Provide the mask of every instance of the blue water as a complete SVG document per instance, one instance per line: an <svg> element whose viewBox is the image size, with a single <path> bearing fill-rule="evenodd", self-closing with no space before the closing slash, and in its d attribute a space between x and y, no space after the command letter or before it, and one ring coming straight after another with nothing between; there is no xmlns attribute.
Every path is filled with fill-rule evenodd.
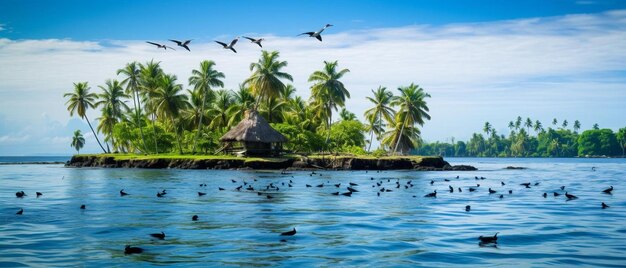
<svg viewBox="0 0 626 268"><path fill-rule="evenodd" d="M72 157L68 156L0 156L0 164L24 163L43 162L64 162L68 161Z"/></svg>
<svg viewBox="0 0 626 268"><path fill-rule="evenodd" d="M618 267L626 264L626 159L494 159L450 158L452 164L475 165L481 171L467 172L431 172L389 171L380 173L359 171L321 172L322 176L297 171L284 176L277 172L240 171L65 168L61 165L0 165L0 267L11 266L232 266L310 267L359 266L379 267L450 266L531 266L535 267L580 265ZM281 189L270 194L275 198L269 199L254 192L233 190L245 180L257 188L274 182ZM497 247L480 247L477 236L490 235L500 232ZM358 183L358 191L350 197L330 195L337 191L344 192L348 182ZM551 196L561 186L580 199L567 201L564 196ZM144 254L124 255L125 244L145 248ZM394 190L376 195L380 187L371 187L381 180L383 187ZM152 239L148 234L165 231L165 240ZM287 238L278 235L295 227L298 234ZM403 186L411 179L415 187L395 189L397 179ZM602 190L611 185L616 187L612 195L602 194ZM509 165L528 167L526 170L504 170ZM166 198L156 198L156 192L167 188ZM528 190L519 184L524 182L539 183ZM28 196L16 199L15 191L24 190ZM437 189L437 199L422 197ZM482 184L476 192L469 192L467 187ZM604 210L599 207L603 201L612 207ZM123 197L118 194L122 188L131 195ZM199 215L199 222L190 221L193 214ZM488 187L498 190L497 194L488 194ZM456 188L454 193L448 193L448 184ZM207 192L206 196L198 197L197 191ZM23 215L14 215L21 208L25 209ZM471 205L472 211L465 212L465 205ZM36 198L35 191L43 192L43 196ZM475 180L475 176L485 176L485 180ZM78 208L82 203L88 208L83 211ZM286 184L290 179L294 182L291 188ZM549 192L548 198L541 197L544 192ZM336 188L333 183L341 183L341 188ZM314 187L323 182L324 188Z"/></svg>

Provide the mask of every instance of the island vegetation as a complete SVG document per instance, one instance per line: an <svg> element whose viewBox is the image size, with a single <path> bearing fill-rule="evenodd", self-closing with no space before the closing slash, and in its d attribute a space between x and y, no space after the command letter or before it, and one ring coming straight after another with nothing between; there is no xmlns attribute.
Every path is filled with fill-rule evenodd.
<svg viewBox="0 0 626 268"><path fill-rule="evenodd" d="M570 127L568 120L559 121L556 117L552 120L551 125L546 128L539 120L523 119L519 116L514 120L509 122L508 127L510 131L508 135L499 134L489 122L485 122L482 133L473 133L469 141L455 141L453 137L450 142L440 142L424 143L415 153L426 155L437 155L467 157L577 157L624 156L626 148L626 127L620 129L616 132L610 129L601 129L597 123L591 129L580 132L581 123L576 119Z"/></svg>
<svg viewBox="0 0 626 268"><path fill-rule="evenodd" d="M223 79L227 76L219 71L214 61L207 60L201 61L197 69L191 70L186 88L176 76L165 72L159 62L151 61L143 63L131 62L116 71L117 79L110 79L98 86L100 93L93 92L87 82L77 82L71 91L65 94L67 108L71 116L75 114L86 121L103 153L114 153L152 155L168 154L189 155L199 154L208 155L219 153L222 145L218 139L242 119L247 110L255 109L277 130L290 140L283 146L287 152L306 154L325 152L380 156L391 154L405 154L418 148L421 140L419 127L430 119L426 99L431 96L414 83L398 87L397 95L381 85L367 99L373 106L365 112L366 122L360 122L355 114L346 109L345 102L351 94L341 80L350 70L341 68L337 61L324 61L320 70L313 70L308 79L311 96L308 100L296 95L296 88L288 83L293 81L292 76L284 71L288 63L280 60L278 51L262 51L259 60L250 64L250 76L234 90L224 88ZM86 113L87 109L100 109L95 130ZM371 144L373 139L380 141L380 147L372 152ZM71 146L78 151L85 140L79 143L73 142Z"/></svg>

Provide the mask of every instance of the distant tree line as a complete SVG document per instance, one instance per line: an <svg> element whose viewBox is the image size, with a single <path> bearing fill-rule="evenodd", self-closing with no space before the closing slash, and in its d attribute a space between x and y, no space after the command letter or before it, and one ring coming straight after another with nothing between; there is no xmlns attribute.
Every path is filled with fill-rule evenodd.
<svg viewBox="0 0 626 268"><path fill-rule="evenodd" d="M426 143L414 152L421 155L439 155L465 157L559 157L612 156L624 156L626 149L626 128L621 128L616 132L610 129L602 129L595 123L591 129L579 133L581 125L577 119L571 126L567 120L559 122L555 117L547 128L538 120L533 121L529 117L524 120L519 115L516 120L509 122L508 127L510 131L507 136L498 133L489 122L485 122L482 133L473 133L469 141L462 141L440 142Z"/></svg>

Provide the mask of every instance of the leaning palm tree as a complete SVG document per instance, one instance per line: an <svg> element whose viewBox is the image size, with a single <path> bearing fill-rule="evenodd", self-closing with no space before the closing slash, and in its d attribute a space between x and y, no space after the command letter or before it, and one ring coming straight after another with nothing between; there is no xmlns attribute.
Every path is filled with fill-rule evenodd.
<svg viewBox="0 0 626 268"><path fill-rule="evenodd" d="M345 74L349 72L349 69L344 69L337 71L337 61L329 62L324 61L325 66L324 66L323 70L313 72L309 77L308 82L313 82L311 97L319 106L323 107L324 111L320 111L327 117L327 137L326 142L330 141L330 129L332 122L332 109L337 110L338 106L344 107L346 98L350 98L350 95L348 91L340 80Z"/></svg>
<svg viewBox="0 0 626 268"><path fill-rule="evenodd" d="M430 94L426 93L422 88L412 83L412 84L407 87L401 87L397 89L402 93L398 96L394 96L391 104L400 108L396 116L396 120L403 119L403 123L400 129L400 138L402 133L406 127L411 127L417 124L421 126L424 124L424 119L430 120L431 118L427 112L429 111L425 98L430 97ZM401 139L397 139L393 152L396 152Z"/></svg>
<svg viewBox="0 0 626 268"><path fill-rule="evenodd" d="M382 144L384 144L389 148L395 147L394 152L400 148L401 151L407 151L415 148L421 143L420 133L419 129L411 125L405 125L405 119L406 113L397 113L395 122L392 129L388 131L383 134Z"/></svg>
<svg viewBox="0 0 626 268"><path fill-rule="evenodd" d="M212 94L211 88L216 86L223 87L224 85L220 79L225 77L223 73L213 69L215 62L209 60L205 60L200 63L200 70L192 70L192 75L189 79L189 84L195 87L193 88L199 91L202 96L202 103L201 108L200 117L198 121L196 137L195 137L192 148L192 154L195 153L196 146L201 130L203 114L204 114L204 108L206 104L206 99L207 95Z"/></svg>
<svg viewBox="0 0 626 268"><path fill-rule="evenodd" d="M94 102L97 98L97 94L89 92L90 88L87 82L80 82L78 83L74 83L74 90L72 93L68 93L64 94L64 97L69 97L69 99L66 103L68 106L67 110L69 111L71 117L76 112L80 117L85 119L93 133L96 140L105 154L107 152L102 145L88 118L86 113L87 109L95 107Z"/></svg>
<svg viewBox="0 0 626 268"><path fill-rule="evenodd" d="M133 97L133 102L136 115L132 117L136 119L141 118L141 103L139 95L139 87L140 73L139 64L136 62L129 63L123 68L117 70L117 75L123 74L126 78L122 82L123 85L126 85L126 94L132 93ZM142 124L139 122L134 122L137 127L139 128L142 141L143 147L142 151L147 150L143 132Z"/></svg>
<svg viewBox="0 0 626 268"><path fill-rule="evenodd" d="M105 135L104 143L110 142L115 152L117 148L119 150L118 145L115 141L113 134L113 130L115 126L118 122L118 118L114 115L113 108L109 106L104 106L102 110L102 115L98 119L98 123L97 130ZM108 149L108 144L107 147Z"/></svg>
<svg viewBox="0 0 626 268"><path fill-rule="evenodd" d="M104 106L102 107L109 109L112 117L120 120L122 116L126 111L130 110L124 99L131 97L125 93L121 83L116 80L109 80L111 79L105 81L105 86L97 86L103 90L103 93L98 95L99 101L95 103L96 107Z"/></svg>
<svg viewBox="0 0 626 268"><path fill-rule="evenodd" d="M393 122L393 116L395 112L390 106L393 96L393 92L387 91L386 87L379 86L376 91L372 90L373 97L367 97L367 101L368 100L375 106L367 110L364 112L365 117L370 123L370 143L368 147L368 151L370 151L373 137L373 133L377 135L377 139L380 140L382 132L384 125L382 122L383 119L389 122Z"/></svg>
<svg viewBox="0 0 626 268"><path fill-rule="evenodd" d="M76 130L72 139L71 146L72 147L77 151L77 154L79 154L80 149L84 147L85 141L85 140L80 130Z"/></svg>
<svg viewBox="0 0 626 268"><path fill-rule="evenodd" d="M187 101L188 97L181 93L182 89L182 84L176 84L177 77L174 75L161 75L160 85L154 93L153 101L155 112L163 118L168 118L171 122L171 126L177 135L179 153L183 154L181 139L181 135L179 129L179 125L176 119L179 115L189 104Z"/></svg>
<svg viewBox="0 0 626 268"><path fill-rule="evenodd" d="M293 81L292 76L280 70L284 68L289 64L285 61L279 61L279 51L274 51L270 52L263 50L261 57L256 63L251 63L250 69L253 73L249 78L244 81L244 85L250 87L253 94L256 97L255 108L265 99L279 97L280 93L284 91L285 85L281 80L282 79Z"/></svg>

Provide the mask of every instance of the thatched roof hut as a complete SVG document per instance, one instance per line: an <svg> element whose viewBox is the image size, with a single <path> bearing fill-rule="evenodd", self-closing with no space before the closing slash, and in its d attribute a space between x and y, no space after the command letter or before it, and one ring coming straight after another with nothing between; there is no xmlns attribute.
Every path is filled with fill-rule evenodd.
<svg viewBox="0 0 626 268"><path fill-rule="evenodd" d="M243 145L243 154L250 155L260 155L275 154L281 151L282 143L289 141L286 137L271 127L267 121L255 110L247 110L243 120L236 126L221 137L219 141L229 143L231 146L231 151L236 150L232 146L233 143L239 143Z"/></svg>

